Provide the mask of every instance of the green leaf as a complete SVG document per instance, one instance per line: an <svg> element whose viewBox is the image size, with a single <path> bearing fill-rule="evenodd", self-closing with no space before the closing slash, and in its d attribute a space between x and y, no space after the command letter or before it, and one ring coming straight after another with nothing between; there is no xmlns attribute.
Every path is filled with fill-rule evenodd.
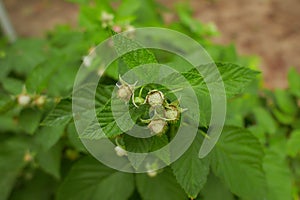
<svg viewBox="0 0 300 200"><path fill-rule="evenodd" d="M111 104L107 104L99 113L98 115L99 123L104 133L109 137L111 137L119 135L127 130L129 130L132 128L129 122L127 121L129 120L126 115L125 107L122 105L125 103L120 100L119 103L114 105L115 109L114 116L111 110ZM140 109L133 106L130 106L129 111L131 116L131 120L135 122L136 122L139 117L145 112L141 111L140 110ZM118 125L115 119L116 118L122 124L118 124L120 125L124 128L126 128L126 130L121 130Z"/></svg>
<svg viewBox="0 0 300 200"><path fill-rule="evenodd" d="M121 34L118 34L113 36L114 46L115 47L118 54L119 55L123 55L122 58L129 68L133 68L138 66L140 65L152 63L157 63L157 61L153 53L145 48L135 41ZM125 52L129 52L125 54L124 55Z"/></svg>
<svg viewBox="0 0 300 200"><path fill-rule="evenodd" d="M99 119L99 116L103 109L111 118L112 116L111 120L113 120L113 117L109 107L108 104L110 104L112 94L115 86L111 85L103 85L99 84L97 87L95 97L95 107L98 119ZM85 123L89 124L87 125L82 133L81 132L79 138L94 139L100 139L104 137L103 132L99 127L98 125L98 121L89 121ZM86 91L79 91L82 93L79 95L75 95L80 97L83 100L79 99L76 101L82 101L82 102L86 101L91 102L88 100L86 100L86 96L90 96L90 94L86 95L85 96L85 92L90 93L94 91L84 90ZM91 108L87 107L86 109L88 115L90 112ZM83 108L88 105L79 105L77 106L82 106ZM86 113L82 113L82 120L83 118ZM89 86L85 86L83 87L87 87Z"/></svg>
<svg viewBox="0 0 300 200"><path fill-rule="evenodd" d="M298 130L293 130L290 135L290 137L287 142L287 154L292 157L296 157L296 155L300 153L300 129L296 129Z"/></svg>
<svg viewBox="0 0 300 200"><path fill-rule="evenodd" d="M24 158L25 153L28 147L26 140L18 138L19 139L15 138L15 139L6 140L6 141L1 143L0 156L0 177L1 175L0 184L0 199L3 200L7 199L21 170L25 165Z"/></svg>
<svg viewBox="0 0 300 200"><path fill-rule="evenodd" d="M27 78L26 83L26 89L27 89L29 93L40 93L44 91L47 87L51 78L55 75L56 72L65 58L61 57L57 57L57 58L50 60L45 61L41 63L36 67L34 69L29 75Z"/></svg>
<svg viewBox="0 0 300 200"><path fill-rule="evenodd" d="M140 3L142 5L137 11L136 17L137 15L136 23L143 25L143 27L152 26L152 27L157 26L161 26L161 25L163 22L162 18L159 14L158 16L157 10L158 6L159 6L156 1L152 0L141 0Z"/></svg>
<svg viewBox="0 0 300 200"><path fill-rule="evenodd" d="M42 149L46 151L47 150L57 143L57 142L63 134L64 132L64 126L49 127L43 126L45 127L42 127L36 132L35 137L34 139L37 144L41 146L41 150Z"/></svg>
<svg viewBox="0 0 300 200"><path fill-rule="evenodd" d="M2 85L5 90L12 94L17 95L21 93L22 91L23 86L23 82L20 80L13 78L6 77L8 78L4 78L3 82L2 80Z"/></svg>
<svg viewBox="0 0 300 200"><path fill-rule="evenodd" d="M288 71L288 76L289 88L292 94L293 94L299 98L300 98L300 76L296 69L297 68L290 68L289 73Z"/></svg>
<svg viewBox="0 0 300 200"><path fill-rule="evenodd" d="M8 97L10 96L0 94L0 114L1 114L5 113L14 108L17 104L16 100L14 98Z"/></svg>
<svg viewBox="0 0 300 200"><path fill-rule="evenodd" d="M33 173L33 177L31 180L27 181L22 185L14 189L9 199L12 200L21 200L38 199L49 200L53 199L53 194L55 193L56 185L58 185L58 183L51 177L41 171L38 170Z"/></svg>
<svg viewBox="0 0 300 200"><path fill-rule="evenodd" d="M168 144L169 142L168 136L165 133L164 135L155 137L152 137L151 151L155 151L162 148ZM156 156L166 164L169 165L170 163L170 155L169 148L168 150L159 152L160 153L156 152L154 153Z"/></svg>
<svg viewBox="0 0 300 200"><path fill-rule="evenodd" d="M203 198L199 198L199 200L233 200L235 199L234 196L222 182L216 177L211 173L208 177L208 179L202 191L201 192L201 196L203 196Z"/></svg>
<svg viewBox="0 0 300 200"><path fill-rule="evenodd" d="M141 5L141 1L133 0L125 0L123 1L122 1L116 13L117 14L119 18L132 17L137 10L138 10Z"/></svg>
<svg viewBox="0 0 300 200"><path fill-rule="evenodd" d="M67 99L62 99L55 107L46 117L43 121L42 124L42 125L49 126L64 126L68 124L72 119L73 118L72 109L72 102L70 98L65 98Z"/></svg>
<svg viewBox="0 0 300 200"><path fill-rule="evenodd" d="M154 136L147 138L139 138L131 136L126 134L123 139L127 150L131 152L135 152L144 153L157 150L168 144L168 138L165 134L160 136Z"/></svg>
<svg viewBox="0 0 300 200"><path fill-rule="evenodd" d="M164 168L162 173L160 173L156 176L154 177L150 177L145 174L137 174L136 176L136 180L137 188L143 200L152 200L156 199L163 200L182 200L187 198L183 190L177 182L170 168Z"/></svg>
<svg viewBox="0 0 300 200"><path fill-rule="evenodd" d="M278 126L276 122L270 113L265 109L261 107L258 107L253 110L256 120L256 122L259 126L261 128L264 130L264 133L274 134L277 130Z"/></svg>
<svg viewBox="0 0 300 200"><path fill-rule="evenodd" d="M288 163L286 162L285 157L281 156L278 152L283 151L279 148L276 152L271 149L267 149L269 150L266 150L266 155L264 159L264 169L266 173L266 176L268 184L268 199L276 200L280 200L284 199L291 200L292 198L292 185L291 174ZM277 147L281 148L281 145Z"/></svg>
<svg viewBox="0 0 300 200"><path fill-rule="evenodd" d="M41 111L37 109L30 108L26 108L22 110L19 117L19 121L20 125L26 132L30 134L34 134L40 123L40 122L42 115Z"/></svg>
<svg viewBox="0 0 300 200"><path fill-rule="evenodd" d="M260 107L261 103L255 91L255 94L251 94L247 93L238 98L235 98L228 100L227 104L226 121L226 125L233 126L243 127L245 123L244 118L245 118L251 114L252 114L254 106L255 107ZM270 130L272 131L273 127L271 126ZM257 116L259 119L260 120L260 116ZM267 123L271 123L273 122L269 122ZM262 111L257 111L260 112Z"/></svg>
<svg viewBox="0 0 300 200"><path fill-rule="evenodd" d="M174 174L179 184L182 186L189 197L195 199L200 191L203 187L206 182L209 171L209 158L200 159L198 156L199 150L201 146L203 139L199 132L194 141L186 152L177 160L171 165Z"/></svg>
<svg viewBox="0 0 300 200"><path fill-rule="evenodd" d="M70 142L75 149L81 152L86 152L86 149L83 144L78 134L74 123L70 123L67 127L67 135Z"/></svg>
<svg viewBox="0 0 300 200"><path fill-rule="evenodd" d="M130 152L141 153L146 153L158 150L168 144L168 138L165 134L161 136L155 136L148 138L138 138L125 134L123 139L125 146L126 150ZM146 155L132 154L128 154L128 158L135 169L138 169L140 165L143 161L145 159ZM159 154L156 155L158 159L160 159L166 163L169 163L170 157L169 151L168 153L164 151Z"/></svg>
<svg viewBox="0 0 300 200"><path fill-rule="evenodd" d="M37 154L37 160L41 168L47 173L48 173L58 179L60 178L60 169L61 155L62 147L59 143L47 150L43 150Z"/></svg>
<svg viewBox="0 0 300 200"><path fill-rule="evenodd" d="M85 157L78 162L74 164L74 165L59 189L57 197L58 200L84 200L82 199L96 200L101 199L126 200L130 197L134 190L134 179L133 174L125 173L114 170L103 165L98 161L94 159L89 157ZM79 192L73 192L75 191L81 191Z"/></svg>
<svg viewBox="0 0 300 200"><path fill-rule="evenodd" d="M119 135L123 133L123 131L119 128L114 116L111 109L111 104L109 103L97 114L98 120L103 132L109 137L111 137ZM122 115L118 115L118 118L123 118L121 117L125 115L120 114ZM130 130L131 126L130 129L128 126L128 130ZM121 107L122 109L122 106Z"/></svg>
<svg viewBox="0 0 300 200"><path fill-rule="evenodd" d="M73 86L78 69L77 66L79 66L79 63L69 61L65 61L65 63L60 63L60 66L55 72L49 79L49 81L47 85L47 94L53 96L69 97L72 91ZM53 58L56 59L60 59L58 58Z"/></svg>
<svg viewBox="0 0 300 200"><path fill-rule="evenodd" d="M17 74L27 75L31 70L35 68L37 64L45 60L46 55L47 44L45 40L37 39L19 39L13 44L8 48L5 59L1 60L1 69L6 66L8 66L10 70L17 72ZM0 75L0 79L2 78Z"/></svg>
<svg viewBox="0 0 300 200"><path fill-rule="evenodd" d="M175 89L191 87L195 92L197 96L199 105L200 119L200 125L207 126L210 120L211 116L211 106L210 95L213 94L222 97L226 91L226 97L230 98L238 94L241 94L248 85L256 78L257 72L245 67L241 67L237 65L229 63L209 63L211 64L202 65L192 69L187 72L183 72L180 76L178 73L173 73L171 74L162 81L164 81L172 85L171 89ZM225 89L225 91L218 88L214 87L215 91L209 91L208 84L211 86L215 86L222 83L223 82ZM216 71L214 65L218 66L217 67L218 71ZM206 78L206 83L203 77L204 75ZM219 72L222 79L220 79L218 72ZM192 112L198 112L196 111L189 111ZM186 80L181 77L183 76ZM199 71L202 73L200 75Z"/></svg>
<svg viewBox="0 0 300 200"><path fill-rule="evenodd" d="M208 82L201 81L200 84L198 83L192 85L194 86L196 91L200 90L204 90L204 92L219 92L217 91L207 91L206 87L203 86L206 84L214 84L218 82L223 81L225 88L227 98L232 97L243 92L246 87L255 79L258 72L257 72L245 67L242 67L238 65L230 63L215 63L220 74L222 78L222 80L218 79L218 75L214 71L214 67L212 67L213 64L202 65L197 68L204 74L206 74L206 78ZM192 73L198 72L196 69L193 69L189 72ZM199 78L193 80L193 83L195 80L199 81L204 78L200 77L197 77Z"/></svg>
<svg viewBox="0 0 300 200"><path fill-rule="evenodd" d="M90 139L99 139L103 137L103 132L108 137L114 137L119 135L131 129L133 125L130 121L136 122L139 117L145 113L145 106L141 106L137 108L132 105L129 106L129 112L131 119L127 115L127 109L124 102L120 100L116 100L114 106L114 115L112 112L111 102L109 102L101 109L96 110L101 130L100 131L96 123L98 122L91 122L80 136L81 138ZM119 127L121 125L122 129Z"/></svg>
<svg viewBox="0 0 300 200"><path fill-rule="evenodd" d="M274 115L279 122L283 124L288 125L293 123L295 119L295 116L290 115L282 112L276 108L275 108L272 110Z"/></svg>
<svg viewBox="0 0 300 200"><path fill-rule="evenodd" d="M225 87L227 97L231 97L236 95L242 93L247 86L254 80L258 72L251 70L251 69L234 64L230 63L209 63L211 64L201 65L186 72L183 72L182 75L188 80L190 84L182 86L179 81L176 81L176 79L183 79L177 74L172 74L166 79L172 81L178 85L173 86L179 88L188 86L192 86L195 91L198 92L202 91L203 93L216 92L223 92L221 91L208 91L207 85L209 84L212 85L223 82ZM218 69L219 74L216 72L214 66L215 64ZM203 75L204 75L207 82L205 82ZM222 78L220 80L219 73ZM200 76L199 70L202 74Z"/></svg>
<svg viewBox="0 0 300 200"><path fill-rule="evenodd" d="M95 106L97 109L101 109L102 108L110 101L111 97L112 94L115 86L113 85L98 85L96 90L95 99Z"/></svg>
<svg viewBox="0 0 300 200"><path fill-rule="evenodd" d="M295 115L297 112L297 107L296 103L290 94L285 90L278 89L274 91L275 100L277 105L278 105L279 109L285 113L291 115Z"/></svg>
<svg viewBox="0 0 300 200"><path fill-rule="evenodd" d="M150 138L139 138L135 137L125 134L123 140L125 145L126 151L137 153L146 153L150 151L152 142L152 137ZM128 158L134 168L137 169L139 168L146 156L147 155L141 154L130 154L129 153Z"/></svg>
<svg viewBox="0 0 300 200"><path fill-rule="evenodd" d="M149 152L151 148L152 138L152 137L148 138L139 138L135 137L125 134L123 140L127 151L138 153L145 153ZM158 137L159 136L154 136L154 137Z"/></svg>
<svg viewBox="0 0 300 200"><path fill-rule="evenodd" d="M211 153L211 164L214 174L220 178L233 193L245 199L260 200L265 198L266 184L265 176L264 174L262 165L263 161L263 150L258 140L248 131L244 129L232 127L226 127L214 149Z"/></svg>

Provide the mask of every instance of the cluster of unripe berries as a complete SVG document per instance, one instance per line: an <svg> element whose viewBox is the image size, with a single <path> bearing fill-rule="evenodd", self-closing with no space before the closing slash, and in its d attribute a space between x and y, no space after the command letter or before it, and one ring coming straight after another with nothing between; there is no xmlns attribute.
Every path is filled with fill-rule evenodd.
<svg viewBox="0 0 300 200"><path fill-rule="evenodd" d="M152 135L161 135L165 133L167 129L169 123L176 123L179 119L181 113L185 110L179 107L179 101L174 102L169 104L164 95L161 91L157 90L152 90L148 92L145 98L141 97L142 89L141 87L140 91L140 95L136 98L134 92L136 88L136 83L132 84L129 84L120 77L119 76L120 84L117 84L118 89L116 94L117 98L118 98L126 103L130 103L130 99L134 105L134 106L139 107L139 105L148 104L150 108L149 109L151 114L150 119L141 119L141 122L146 123L148 128L151 132ZM146 165L147 173L151 178L157 175L157 168L156 163L148 164ZM121 157L128 155L127 151L120 145L116 141L117 145L115 148L116 155Z"/></svg>
<svg viewBox="0 0 300 200"><path fill-rule="evenodd" d="M141 121L148 124L147 126L153 135L160 135L164 133L167 129L168 123L173 123L177 122L180 117L180 114L185 110L179 107L179 102L177 101L172 103L168 103L164 96L162 92L158 90L153 90L149 91L145 99L140 96L138 97L134 97L134 92L136 83L131 85L127 83L120 77L120 85L117 84L118 89L117 92L117 97L125 102L129 102L131 98L133 103L137 108L139 104L148 104L150 107L150 113L154 113L153 114L150 119L145 120L141 119Z"/></svg>

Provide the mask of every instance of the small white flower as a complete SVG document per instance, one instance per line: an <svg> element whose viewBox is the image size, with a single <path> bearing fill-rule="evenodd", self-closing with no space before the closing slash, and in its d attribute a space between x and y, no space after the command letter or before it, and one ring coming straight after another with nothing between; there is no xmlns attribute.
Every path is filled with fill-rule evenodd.
<svg viewBox="0 0 300 200"><path fill-rule="evenodd" d="M92 59L93 61L92 57L88 56L84 56L83 59L83 63L85 67L90 67L92 64Z"/></svg>
<svg viewBox="0 0 300 200"><path fill-rule="evenodd" d="M147 127L150 129L151 133L156 134L160 134L164 132L166 128L167 124L167 122L165 120L161 119L153 119L148 125Z"/></svg>
<svg viewBox="0 0 300 200"><path fill-rule="evenodd" d="M150 91L146 97L146 102L152 107L161 106L164 102L164 96L162 92L157 90L154 90Z"/></svg>
<svg viewBox="0 0 300 200"><path fill-rule="evenodd" d="M132 33L135 31L135 27L131 25L127 25L125 28L125 31Z"/></svg>
<svg viewBox="0 0 300 200"><path fill-rule="evenodd" d="M121 147L120 146L116 146L114 149L118 157L119 156L120 157L127 156L127 151Z"/></svg>
<svg viewBox="0 0 300 200"><path fill-rule="evenodd" d="M31 100L31 97L29 95L25 94L20 94L17 98L18 104L22 106L25 106L29 104Z"/></svg>
<svg viewBox="0 0 300 200"><path fill-rule="evenodd" d="M114 17L114 15L106 12L104 10L101 14L102 27L105 28L109 27L107 26L112 26Z"/></svg>
<svg viewBox="0 0 300 200"><path fill-rule="evenodd" d="M105 11L104 10L101 14L101 20L105 22L112 21L114 19L114 15Z"/></svg>

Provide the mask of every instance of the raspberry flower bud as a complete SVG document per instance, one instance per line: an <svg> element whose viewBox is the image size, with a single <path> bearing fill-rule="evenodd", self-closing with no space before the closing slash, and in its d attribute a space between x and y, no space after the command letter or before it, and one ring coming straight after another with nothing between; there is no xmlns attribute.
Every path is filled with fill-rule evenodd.
<svg viewBox="0 0 300 200"><path fill-rule="evenodd" d="M152 134L157 135L155 134L160 134L164 133L167 127L167 122L165 120L161 119L153 119L148 125L147 127L149 128Z"/></svg>
<svg viewBox="0 0 300 200"><path fill-rule="evenodd" d="M157 171L153 170L148 170L147 173L148 176L151 177L155 177L157 175Z"/></svg>
<svg viewBox="0 0 300 200"><path fill-rule="evenodd" d="M146 166L147 171L147 175L150 177L155 177L158 173L157 168L157 164L155 163L151 164L147 163Z"/></svg>
<svg viewBox="0 0 300 200"><path fill-rule="evenodd" d="M27 163L32 161L33 160L33 156L31 152L28 150L25 152L23 159L25 163L26 161Z"/></svg>
<svg viewBox="0 0 300 200"><path fill-rule="evenodd" d="M38 106L43 106L44 105L46 101L46 97L44 96L39 96L34 100L34 104Z"/></svg>
<svg viewBox="0 0 300 200"><path fill-rule="evenodd" d="M18 104L22 106L26 106L30 103L31 99L31 97L27 94L20 94L17 98Z"/></svg>
<svg viewBox="0 0 300 200"><path fill-rule="evenodd" d="M150 91L146 97L146 102L152 107L161 106L164 102L164 96L162 92L157 90L154 90Z"/></svg>
<svg viewBox="0 0 300 200"><path fill-rule="evenodd" d="M120 157L127 156L127 151L121 147L120 146L116 146L114 149L118 157L119 156Z"/></svg>

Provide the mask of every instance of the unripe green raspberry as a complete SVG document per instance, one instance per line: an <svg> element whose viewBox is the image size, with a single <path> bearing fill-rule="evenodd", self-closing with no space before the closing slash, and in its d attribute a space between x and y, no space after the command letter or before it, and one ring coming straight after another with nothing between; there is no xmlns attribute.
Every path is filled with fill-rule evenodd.
<svg viewBox="0 0 300 200"><path fill-rule="evenodd" d="M157 90L153 90L149 92L146 98L146 102L152 107L160 106L163 105L164 101L164 96L162 92Z"/></svg>
<svg viewBox="0 0 300 200"><path fill-rule="evenodd" d="M165 129L166 131L167 126L167 122L165 120L161 119L153 119L148 125L148 127L150 130L152 134L157 135L155 134L160 134L164 133Z"/></svg>
<svg viewBox="0 0 300 200"><path fill-rule="evenodd" d="M175 122L179 119L180 115L180 113L179 108L173 105L169 105L166 110L165 112L165 116L168 121Z"/></svg>
<svg viewBox="0 0 300 200"><path fill-rule="evenodd" d="M34 104L40 107L44 105L46 101L46 97L44 96L39 96L34 100Z"/></svg>

